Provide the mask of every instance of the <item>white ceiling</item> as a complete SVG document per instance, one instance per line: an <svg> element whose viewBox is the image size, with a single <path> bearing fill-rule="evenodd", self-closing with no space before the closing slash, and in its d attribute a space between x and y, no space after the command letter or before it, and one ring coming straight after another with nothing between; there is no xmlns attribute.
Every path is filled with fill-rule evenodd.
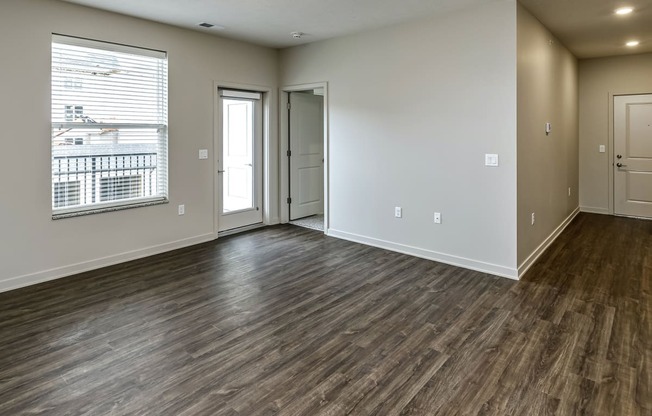
<svg viewBox="0 0 652 416"><path fill-rule="evenodd" d="M272 47L281 48L345 35L399 23L426 16L499 0L183 0L63 0L70 2L192 29ZM521 0L522 4L549 28L575 55L581 58L648 52L652 52L652 0ZM615 16L612 10L621 5L631 5L637 9L630 16ZM642 42L638 48L624 48L624 42L635 38ZM216 28L204 29L196 26L200 21L215 24ZM295 30L306 34L300 39L295 39L289 34Z"/></svg>
<svg viewBox="0 0 652 416"><path fill-rule="evenodd" d="M420 17L464 7L475 4L487 3L495 0L183 0L63 0L70 2L206 32L276 48L282 48L340 36L390 25ZM196 26L201 22L207 22L224 27L224 29L202 29ZM290 33L296 31L306 33L300 40L293 39Z"/></svg>

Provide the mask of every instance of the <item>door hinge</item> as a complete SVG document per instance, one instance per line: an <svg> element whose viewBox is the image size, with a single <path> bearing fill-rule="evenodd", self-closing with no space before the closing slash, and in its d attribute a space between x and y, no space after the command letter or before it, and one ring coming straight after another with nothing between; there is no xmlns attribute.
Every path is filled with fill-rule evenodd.
<svg viewBox="0 0 652 416"><path fill-rule="evenodd" d="M291 204L292 200L289 196L287 199L287 203L290 204Z"/></svg>
<svg viewBox="0 0 652 416"><path fill-rule="evenodd" d="M291 108L291 104L289 101L287 104L287 109L290 110Z"/></svg>
<svg viewBox="0 0 652 416"><path fill-rule="evenodd" d="M291 150L287 150L287 152L286 153L289 158L291 155Z"/></svg>

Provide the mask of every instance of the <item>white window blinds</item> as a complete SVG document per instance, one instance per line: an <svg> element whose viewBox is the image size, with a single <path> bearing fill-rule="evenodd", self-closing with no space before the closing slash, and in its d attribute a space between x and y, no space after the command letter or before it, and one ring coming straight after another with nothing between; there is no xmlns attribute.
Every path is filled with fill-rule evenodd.
<svg viewBox="0 0 652 416"><path fill-rule="evenodd" d="M162 202L167 201L167 53L58 35L53 35L52 44L51 116L52 128L52 201L53 217L58 218Z"/></svg>

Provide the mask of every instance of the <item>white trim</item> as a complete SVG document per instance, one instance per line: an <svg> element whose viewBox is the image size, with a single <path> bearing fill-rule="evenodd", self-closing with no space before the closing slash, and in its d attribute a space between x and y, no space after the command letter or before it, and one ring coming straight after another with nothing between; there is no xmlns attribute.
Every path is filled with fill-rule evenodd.
<svg viewBox="0 0 652 416"><path fill-rule="evenodd" d="M234 90L226 89L219 89L219 93L221 97L232 98L248 99L253 100L260 100L262 97L262 93L259 92Z"/></svg>
<svg viewBox="0 0 652 416"><path fill-rule="evenodd" d="M615 128L614 115L615 110L614 100L616 96L624 96L645 95L652 94L652 91L646 92L642 92L639 90L625 90L611 91L608 92L608 131L607 150L608 184L608 214L615 215L615 203L614 162L615 135L614 128Z"/></svg>
<svg viewBox="0 0 652 416"><path fill-rule="evenodd" d="M161 59L167 59L167 52L153 49L110 42L90 39L67 35L52 33L52 43L55 43L88 48L99 49L112 52L126 53L127 54L145 56Z"/></svg>
<svg viewBox="0 0 652 416"><path fill-rule="evenodd" d="M276 140L277 114L274 107L276 101L276 91L273 87L251 84L244 84L225 81L213 81L214 106L213 111L214 116L213 125L213 158L212 162L213 172L213 232L214 238L218 238L219 216L218 210L219 194L218 189L219 177L218 173L219 143L219 117L218 113L220 94L219 89L232 89L258 92L263 93L262 99L263 115L263 159L262 163L263 183L263 194L261 203L262 207L263 224L267 225L279 223L275 216L273 220L270 216L277 212L273 207L274 202L278 207L277 176L272 173L278 164L277 144Z"/></svg>
<svg viewBox="0 0 652 416"><path fill-rule="evenodd" d="M342 239L405 254L472 270L517 280L517 269L448 254L397 243L332 229L327 232L328 236Z"/></svg>
<svg viewBox="0 0 652 416"><path fill-rule="evenodd" d="M267 225L261 222L262 223L258 223L244 226L230 229L222 231L219 232L219 237L224 237L229 235L238 234L244 232L261 228L266 227Z"/></svg>
<svg viewBox="0 0 652 416"><path fill-rule="evenodd" d="M279 120L280 142L279 146L280 166L280 193L279 191L280 219L281 223L289 223L289 211L288 206L285 202L289 196L289 172L288 161L286 156L288 148L288 137L289 129L287 115L288 92L322 89L324 101L323 129L324 178L324 233L328 235L330 227L330 217L329 213L330 209L329 198L330 191L329 182L329 151L330 147L329 143L329 99L328 82L318 82L313 83L283 86L279 95Z"/></svg>
<svg viewBox="0 0 652 416"><path fill-rule="evenodd" d="M99 203L75 208L77 209L69 209L55 210L52 215L52 220L57 220L76 217L80 216L91 215L108 212L112 212L129 209L165 204L169 204L169 199L166 197L156 197L154 198L143 198L135 200L125 200L128 202L121 204L103 204Z"/></svg>
<svg viewBox="0 0 652 416"><path fill-rule="evenodd" d="M522 278L523 276L535 262L545 251L564 230L580 212L580 208L577 207L537 248L531 253L529 257L524 260L518 268L518 279Z"/></svg>
<svg viewBox="0 0 652 416"><path fill-rule="evenodd" d="M215 238L213 233L208 233L203 235L197 236L162 244L109 256L66 266L10 278L2 280L0 280L0 292L8 291L73 275L150 256L214 240Z"/></svg>
<svg viewBox="0 0 652 416"><path fill-rule="evenodd" d="M582 212L598 214L606 215L610 215L612 214L609 210L608 208L594 207L580 206L580 211Z"/></svg>
<svg viewBox="0 0 652 416"><path fill-rule="evenodd" d="M614 214L615 217L626 218L641 220L652 221L652 217L645 217L628 215L620 214Z"/></svg>

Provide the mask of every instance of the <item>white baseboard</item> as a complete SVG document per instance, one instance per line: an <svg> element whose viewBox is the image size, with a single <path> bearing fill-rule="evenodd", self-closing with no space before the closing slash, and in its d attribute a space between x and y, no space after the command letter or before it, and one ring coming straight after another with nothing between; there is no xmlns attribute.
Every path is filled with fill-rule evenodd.
<svg viewBox="0 0 652 416"><path fill-rule="evenodd" d="M380 248L409 255L477 271L512 279L518 279L517 269L452 255L388 241L346 232L329 228L326 235L333 237Z"/></svg>
<svg viewBox="0 0 652 416"><path fill-rule="evenodd" d="M538 246L530 255L530 256L519 265L518 272L519 279L523 277L523 276L534 263L545 251L579 213L581 209L578 207Z"/></svg>
<svg viewBox="0 0 652 416"><path fill-rule="evenodd" d="M114 255L61 267L24 275L2 280L0 282L0 292L8 291L69 276L80 273L133 260L158 254L194 245L214 240L215 236L214 233L210 233L202 235L172 242Z"/></svg>
<svg viewBox="0 0 652 416"><path fill-rule="evenodd" d="M581 212L592 213L596 214L611 215L611 214L608 209L604 208L594 207L590 207L582 206L579 208Z"/></svg>

